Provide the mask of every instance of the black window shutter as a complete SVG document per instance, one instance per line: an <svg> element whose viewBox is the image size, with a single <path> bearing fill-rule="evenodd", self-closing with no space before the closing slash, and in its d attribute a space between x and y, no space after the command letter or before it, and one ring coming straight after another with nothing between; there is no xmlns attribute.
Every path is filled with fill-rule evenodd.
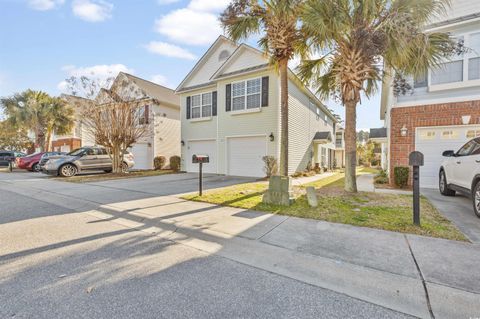
<svg viewBox="0 0 480 319"><path fill-rule="evenodd" d="M212 116L217 116L217 91L213 91L215 92L212 92Z"/></svg>
<svg viewBox="0 0 480 319"><path fill-rule="evenodd" d="M149 111L150 109L149 105L146 105L144 110L145 124L149 124L149 113L150 113Z"/></svg>
<svg viewBox="0 0 480 319"><path fill-rule="evenodd" d="M267 76L262 78L262 107L267 107L269 102L268 103L269 87L269 77Z"/></svg>
<svg viewBox="0 0 480 319"><path fill-rule="evenodd" d="M231 111L231 84L227 84L226 87L226 110L227 112Z"/></svg>
<svg viewBox="0 0 480 319"><path fill-rule="evenodd" d="M189 95L186 99L186 118L189 119L190 119L191 105L191 98Z"/></svg>

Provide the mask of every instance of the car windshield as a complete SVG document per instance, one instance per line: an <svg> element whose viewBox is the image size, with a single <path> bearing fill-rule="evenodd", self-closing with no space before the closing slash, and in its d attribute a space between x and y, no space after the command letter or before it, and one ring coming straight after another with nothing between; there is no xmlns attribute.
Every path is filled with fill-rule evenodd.
<svg viewBox="0 0 480 319"><path fill-rule="evenodd" d="M74 150L66 155L74 156L78 156L84 153L85 151L85 149L84 148L81 148Z"/></svg>

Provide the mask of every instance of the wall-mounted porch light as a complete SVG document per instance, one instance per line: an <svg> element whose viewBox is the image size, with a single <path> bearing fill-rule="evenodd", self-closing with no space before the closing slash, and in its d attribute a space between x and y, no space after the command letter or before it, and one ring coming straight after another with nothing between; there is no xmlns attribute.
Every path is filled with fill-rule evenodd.
<svg viewBox="0 0 480 319"><path fill-rule="evenodd" d="M273 142L275 138L274 137L273 132L269 135L270 141L272 141Z"/></svg>
<svg viewBox="0 0 480 319"><path fill-rule="evenodd" d="M182 139L181 144L181 146L185 146L185 143Z"/></svg>
<svg viewBox="0 0 480 319"><path fill-rule="evenodd" d="M400 130L401 135L402 137L406 137L408 132L408 130L406 126L404 125Z"/></svg>

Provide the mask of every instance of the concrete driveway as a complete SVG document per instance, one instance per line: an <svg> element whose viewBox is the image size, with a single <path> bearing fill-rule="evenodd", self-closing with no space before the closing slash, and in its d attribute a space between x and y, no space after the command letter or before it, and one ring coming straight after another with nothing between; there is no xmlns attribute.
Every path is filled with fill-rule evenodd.
<svg viewBox="0 0 480 319"><path fill-rule="evenodd" d="M474 213L471 199L459 194L453 197L443 196L435 189L422 189L421 193L429 199L432 203L443 215L454 223L469 239L472 243L480 243L480 219Z"/></svg>

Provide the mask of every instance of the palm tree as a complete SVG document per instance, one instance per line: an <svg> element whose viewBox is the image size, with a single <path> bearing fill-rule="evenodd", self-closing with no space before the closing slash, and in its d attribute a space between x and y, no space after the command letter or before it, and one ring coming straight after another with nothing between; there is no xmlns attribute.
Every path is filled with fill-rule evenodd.
<svg viewBox="0 0 480 319"><path fill-rule="evenodd" d="M51 151L51 140L54 133L60 135L68 134L72 131L74 123L74 117L75 111L73 107L67 104L65 100L57 97L50 97L46 102L47 113L45 119L45 127L46 131L45 138L45 151Z"/></svg>
<svg viewBox="0 0 480 319"><path fill-rule="evenodd" d="M11 97L1 99L0 104L3 106L4 112L9 122L15 127L20 128L24 128L32 130L35 136L35 146L43 150L45 145L45 127L44 119L47 112L46 108L47 102L49 97L47 93L39 91L27 90L23 92L15 94Z"/></svg>
<svg viewBox="0 0 480 319"><path fill-rule="evenodd" d="M362 93L368 98L377 91L377 83L397 74L404 76L418 76L426 71L429 67L437 65L451 53L455 45L448 34L435 32L426 34L422 28L436 15L444 13L448 0L307 0L301 17L307 43L313 52L322 54L320 58L312 59L304 59L298 69L300 78L314 86L322 97L334 96L340 100L345 108L345 134L346 168L345 191L356 192L356 106L360 102Z"/></svg>
<svg viewBox="0 0 480 319"><path fill-rule="evenodd" d="M65 102L59 98L52 98L47 93L39 91L27 90L16 94L11 97L0 99L0 103L3 107L5 113L10 124L17 128L31 130L35 136L35 145L42 151L48 151L50 147L53 132L60 134L68 134L72 128L74 121L74 111L71 106L67 106Z"/></svg>
<svg viewBox="0 0 480 319"><path fill-rule="evenodd" d="M304 42L298 26L299 16L302 10L303 0L233 0L227 8L222 14L220 20L227 34L232 40L237 41L248 38L251 35L261 34L261 38L258 42L260 46L266 54L270 56L270 63L276 67L280 75L281 105L281 139L280 162L280 174L284 176L288 176L288 62L297 52L301 52Z"/></svg>

